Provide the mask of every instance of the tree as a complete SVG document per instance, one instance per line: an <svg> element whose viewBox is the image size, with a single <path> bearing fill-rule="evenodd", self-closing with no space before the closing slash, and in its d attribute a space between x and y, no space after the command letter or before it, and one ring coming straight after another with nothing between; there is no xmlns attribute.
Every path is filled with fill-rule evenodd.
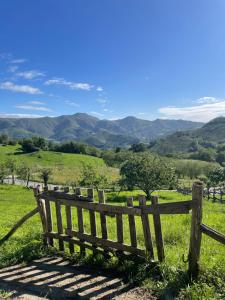
<svg viewBox="0 0 225 300"><path fill-rule="evenodd" d="M209 186L214 187L213 195L213 199L214 203L216 199L215 197L215 193L216 193L215 187L224 183L225 177L225 169L221 167L217 168L216 168L209 172L208 177L207 175L208 181L208 185L207 187L209 191ZM221 188L220 191L221 192L222 192ZM222 194L221 195L222 197Z"/></svg>
<svg viewBox="0 0 225 300"><path fill-rule="evenodd" d="M130 189L136 186L145 192L147 199L150 199L152 192L165 186L169 186L175 182L175 169L167 163L167 161L157 156L150 154L146 153L144 154L136 154L129 158L122 166L120 172L122 176L122 182Z"/></svg>
<svg viewBox="0 0 225 300"><path fill-rule="evenodd" d="M16 159L12 158L8 158L5 164L5 165L7 169L9 174L11 175L12 179L12 184L15 184L15 174L17 169L18 163Z"/></svg>
<svg viewBox="0 0 225 300"><path fill-rule="evenodd" d="M43 181L44 183L44 185L46 188L50 177L52 173L52 170L47 168L42 168L40 171L40 177Z"/></svg>
<svg viewBox="0 0 225 300"><path fill-rule="evenodd" d="M0 166L0 183L3 184L4 182L4 180L8 174L8 171L5 164L3 163L1 163Z"/></svg>
<svg viewBox="0 0 225 300"><path fill-rule="evenodd" d="M19 167L17 172L20 178L26 181L26 185L28 188L30 180L33 172L34 172L34 166L30 166L30 165L25 163L20 166Z"/></svg>
<svg viewBox="0 0 225 300"><path fill-rule="evenodd" d="M103 170L98 170L100 169L95 168L91 165L85 165L83 166L82 175L82 181L81 179L80 184L81 186L94 187L98 192L99 188L105 188L108 182L106 175L105 175Z"/></svg>

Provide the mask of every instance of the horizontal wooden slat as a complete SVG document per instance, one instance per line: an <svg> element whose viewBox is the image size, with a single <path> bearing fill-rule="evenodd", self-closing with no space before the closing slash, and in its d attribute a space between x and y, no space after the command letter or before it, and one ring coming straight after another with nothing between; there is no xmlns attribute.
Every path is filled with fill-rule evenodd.
<svg viewBox="0 0 225 300"><path fill-rule="evenodd" d="M119 243L114 241L108 240L103 239L98 237L94 237L90 235L86 234L82 234L77 232L66 229L65 232L67 234L71 236L73 236L77 238L82 239L89 243L93 243L97 245L96 246L108 249L108 248L112 248L121 251L123 251L138 255L143 256L145 256L145 251L140 249L135 248L131 246Z"/></svg>
<svg viewBox="0 0 225 300"><path fill-rule="evenodd" d="M100 252L104 252L101 250L97 249L91 245L85 243L70 237L68 235L64 234L59 235L58 233L54 232L48 233L50 232L43 234L43 236L48 237L54 238L55 239L59 239L59 238L67 242L70 242L76 245L82 246L86 248L91 250L95 250ZM131 253L131 254L135 254L141 257L145 258L145 251L143 250L134 248L135 252L135 253L132 252L132 250L127 251L127 247L128 248L133 248L131 247L126 245L122 245L125 247L123 251ZM108 245L104 244L105 245L99 245L101 248L110 252L115 253L116 248L113 246L115 242L106 240L104 241L109 242ZM90 241L86 240L87 243L91 243ZM88 236L89 235L83 234L84 236ZM92 238L91 236L88 237ZM73 232L70 233L73 234ZM126 250L124 250L125 248L126 248ZM109 243L111 242L112 244Z"/></svg>
<svg viewBox="0 0 225 300"><path fill-rule="evenodd" d="M98 212L115 213L113 214L119 213L131 215L141 215L141 209L139 208L132 208L120 206L110 205L109 204L93 203L81 201L70 201L66 199L61 199L57 200L53 197L49 195L47 196L46 194L45 198L41 197L42 199L46 199L50 201L57 202L58 202L63 205L68 205L74 207L79 207L84 209L93 210Z"/></svg>
<svg viewBox="0 0 225 300"><path fill-rule="evenodd" d="M150 214L188 214L191 209L192 209L193 203L192 201L185 201L166 203L154 205L147 205L140 208L140 206L130 207L119 206L106 204L86 202L87 201L77 201L74 197L73 201L66 199L61 199L57 198L57 200L54 196L48 195L43 193L40 198L55 202L57 201L64 205L69 205L75 207L80 207L85 209L92 210L99 212L114 213L119 213L131 215L141 216L142 212Z"/></svg>
<svg viewBox="0 0 225 300"><path fill-rule="evenodd" d="M58 198L59 200L63 199L75 201L82 201L93 202L93 198L92 198L85 196L74 194L68 194L64 192L51 191L47 191L42 193L36 196L39 198L46 199L49 197L52 197L57 200Z"/></svg>
<svg viewBox="0 0 225 300"><path fill-rule="evenodd" d="M225 235L211 228L204 224L203 223L200 227L202 232L215 240L225 245Z"/></svg>
<svg viewBox="0 0 225 300"><path fill-rule="evenodd" d="M147 205L142 207L142 211L145 213L152 214L188 214L190 210L191 210L193 206L193 202L191 200L189 201L185 201L166 203L150 205Z"/></svg>

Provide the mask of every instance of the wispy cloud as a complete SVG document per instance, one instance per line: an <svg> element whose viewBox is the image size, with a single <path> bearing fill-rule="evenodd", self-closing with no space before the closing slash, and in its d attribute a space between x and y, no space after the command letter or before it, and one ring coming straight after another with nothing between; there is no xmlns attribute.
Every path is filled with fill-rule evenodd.
<svg viewBox="0 0 225 300"><path fill-rule="evenodd" d="M49 80L48 80L43 84L48 85L61 85L66 86L73 90L86 90L88 91L92 89L93 87L94 86L88 83L74 82L65 80L64 78L54 78Z"/></svg>
<svg viewBox="0 0 225 300"><path fill-rule="evenodd" d="M98 85L96 89L98 92L102 92L103 91L103 87L99 86Z"/></svg>
<svg viewBox="0 0 225 300"><path fill-rule="evenodd" d="M12 59L10 62L10 63L15 64L21 64L27 61L27 59Z"/></svg>
<svg viewBox="0 0 225 300"><path fill-rule="evenodd" d="M200 104L186 107L179 107L173 106L163 107L159 109L159 112L165 116L163 117L169 118L182 119L187 120L198 121L207 122L212 119L218 117L222 115L225 115L225 99L219 99L212 97L204 97L197 100L198 101L204 101L202 102L196 102Z"/></svg>
<svg viewBox="0 0 225 300"><path fill-rule="evenodd" d="M206 96L205 96L203 97L202 97L196 100L195 102L199 104L205 104L216 103L220 100L214 97Z"/></svg>
<svg viewBox="0 0 225 300"><path fill-rule="evenodd" d="M51 112L52 110L48 108L43 106L27 105L16 105L15 107L18 109L28 110L35 111L42 111Z"/></svg>
<svg viewBox="0 0 225 300"><path fill-rule="evenodd" d="M0 118L39 118L44 116L33 114L12 114L4 113L0 113Z"/></svg>
<svg viewBox="0 0 225 300"><path fill-rule="evenodd" d="M104 114L94 111L92 111L89 113L99 117L103 117L104 115Z"/></svg>
<svg viewBox="0 0 225 300"><path fill-rule="evenodd" d="M104 105L108 102L107 99L103 98L98 98L96 101L101 104Z"/></svg>
<svg viewBox="0 0 225 300"><path fill-rule="evenodd" d="M28 71L20 72L16 73L17 76L22 77L26 79L33 79L38 77L42 77L46 75L42 72L35 70L32 70Z"/></svg>
<svg viewBox="0 0 225 300"><path fill-rule="evenodd" d="M69 100L67 100L64 102L68 105L75 107L79 107L81 106L77 103Z"/></svg>
<svg viewBox="0 0 225 300"><path fill-rule="evenodd" d="M29 101L28 103L32 105L45 105L46 103L42 101Z"/></svg>
<svg viewBox="0 0 225 300"><path fill-rule="evenodd" d="M30 94L42 94L41 90L38 88L33 87L29 85L17 85L9 81L1 83L0 84L0 89L5 90L9 90L9 91L25 93Z"/></svg>

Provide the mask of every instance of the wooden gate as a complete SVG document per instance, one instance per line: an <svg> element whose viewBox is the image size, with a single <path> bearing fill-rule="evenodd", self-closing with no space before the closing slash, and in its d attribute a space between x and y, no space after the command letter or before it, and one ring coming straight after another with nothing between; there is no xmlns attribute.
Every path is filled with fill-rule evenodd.
<svg viewBox="0 0 225 300"><path fill-rule="evenodd" d="M138 196L138 205L134 206L132 197L127 198L127 206L111 205L105 203L104 191L99 191L97 199L94 199L94 189L87 189L87 196L82 196L80 188L76 188L75 193L71 194L65 192L51 191L40 192L35 189L35 197L36 197L44 231L43 235L45 244L54 246L54 240L58 240L59 250L64 252L64 243L68 243L70 252L74 253L74 245L80 246L80 253L85 255L85 249L90 249L95 253L101 250L104 254L111 252L118 254L130 254L154 260L154 255L152 237L152 228L150 228L149 215L153 215L153 221L158 261L163 261L165 258L160 216L162 214L188 214L192 209L192 219L189 254L189 270L192 275L197 274L200 251L201 236L202 200L203 192L202 183L197 182L193 185L192 200L159 204L157 196L153 196L151 205L147 205L145 196L142 195ZM108 235L106 217L108 216L115 217L116 229L116 240L109 240ZM137 239L136 222L136 218L140 218L142 225L142 231L145 243L144 249L138 247ZM130 243L126 244L124 240L123 216L128 216ZM84 219L83 215L84 211L88 211L90 223L90 233L84 232ZM53 231L52 212L52 205L55 206L57 225L57 230ZM72 208L76 209L76 214L78 226L78 230L75 230L73 224ZM96 221L97 213L100 217L101 233L97 232ZM62 209L65 209L66 224L63 224L62 215Z"/></svg>

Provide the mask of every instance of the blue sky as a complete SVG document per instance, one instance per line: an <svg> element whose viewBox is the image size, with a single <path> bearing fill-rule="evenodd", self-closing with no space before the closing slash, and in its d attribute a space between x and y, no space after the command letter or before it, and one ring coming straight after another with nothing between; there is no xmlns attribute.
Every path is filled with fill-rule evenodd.
<svg viewBox="0 0 225 300"><path fill-rule="evenodd" d="M8 0L0 2L0 116L54 116L79 112L85 112L100 118L115 119L131 115L146 119L166 118L185 119L197 121L207 121L217 116L225 115L225 0L219 0L110 0L40 0L36 1L24 0Z"/></svg>

